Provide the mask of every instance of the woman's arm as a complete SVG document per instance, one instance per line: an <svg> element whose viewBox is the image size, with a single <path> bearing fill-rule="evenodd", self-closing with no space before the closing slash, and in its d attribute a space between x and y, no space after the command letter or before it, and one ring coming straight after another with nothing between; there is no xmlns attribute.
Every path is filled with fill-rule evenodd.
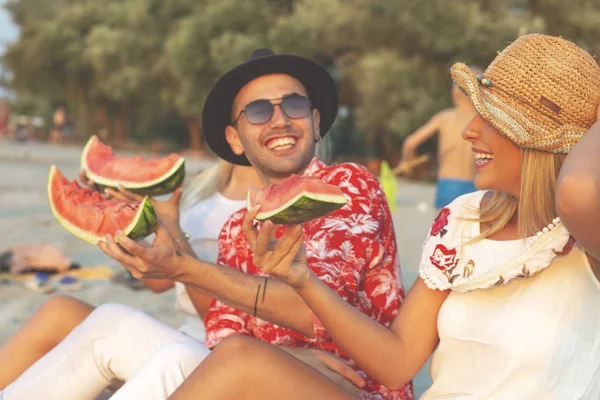
<svg viewBox="0 0 600 400"><path fill-rule="evenodd" d="M267 220L263 225L253 246L255 264L260 265L264 272L293 287L319 320L333 340L369 375L390 389L399 389L413 378L429 357L438 343L437 326L437 317L441 306L449 293L430 290L420 278L414 284L389 329L363 314L341 298L311 272L306 263L293 261L302 242L301 226L288 227L273 251L269 250L268 243L269 233L272 229L272 224ZM253 209L248 214L253 215Z"/></svg>
<svg viewBox="0 0 600 400"><path fill-rule="evenodd" d="M410 381L423 366L439 342L437 330L437 317L441 306L449 292L431 291L419 277L411 289L390 329L383 326L364 315L348 304L312 274L305 285L297 289L297 291L327 330L335 342L370 376L392 390L400 388Z"/></svg>
<svg viewBox="0 0 600 400"><path fill-rule="evenodd" d="M559 174L556 192L556 201L558 214L567 229L591 257L600 260L600 236L597 231L600 221L600 121L594 124L587 133L575 146L567 156Z"/></svg>

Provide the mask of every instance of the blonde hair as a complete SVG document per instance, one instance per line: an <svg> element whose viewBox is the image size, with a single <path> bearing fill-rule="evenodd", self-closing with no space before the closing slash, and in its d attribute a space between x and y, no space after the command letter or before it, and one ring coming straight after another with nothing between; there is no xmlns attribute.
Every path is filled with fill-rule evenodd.
<svg viewBox="0 0 600 400"><path fill-rule="evenodd" d="M566 155L562 154L544 152L528 149L521 149L521 163L522 161L520 192L518 199L510 194L499 191L493 191L489 200L481 209L478 222L492 224L489 228L485 229L473 242L489 237L503 229L516 214L518 231L521 239L535 234L552 221L556 216L555 193L557 177Z"/></svg>
<svg viewBox="0 0 600 400"><path fill-rule="evenodd" d="M190 208L199 202L205 200L219 191L223 190L230 180L233 172L234 165L224 160L220 160L217 164L202 171L192 180L184 190L180 203L181 210L185 210Z"/></svg>

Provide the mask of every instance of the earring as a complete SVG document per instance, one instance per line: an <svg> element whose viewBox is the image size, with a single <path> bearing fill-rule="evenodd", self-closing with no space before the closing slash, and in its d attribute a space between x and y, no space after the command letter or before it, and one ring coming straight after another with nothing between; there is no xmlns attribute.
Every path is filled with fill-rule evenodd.
<svg viewBox="0 0 600 400"><path fill-rule="evenodd" d="M321 137L319 134L316 139L313 141L316 143L320 142L322 138Z"/></svg>

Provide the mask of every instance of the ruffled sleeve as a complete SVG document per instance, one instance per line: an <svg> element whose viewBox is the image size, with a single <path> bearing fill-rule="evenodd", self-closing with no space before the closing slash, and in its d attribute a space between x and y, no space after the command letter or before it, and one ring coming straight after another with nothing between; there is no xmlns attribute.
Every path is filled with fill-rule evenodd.
<svg viewBox="0 0 600 400"><path fill-rule="evenodd" d="M551 265L555 258L565 256L573 248L574 240L558 218L551 222L536 235L522 240L500 241L484 239L475 242L471 241L480 234L478 218L481 200L485 192L480 191L459 197L446 208L442 209L435 221L424 244L419 270L419 274L429 288L435 290L451 290L461 292L476 290L482 290L504 285L515 279L528 279Z"/></svg>
<svg viewBox="0 0 600 400"><path fill-rule="evenodd" d="M473 231L473 222L477 217L480 202L485 192L480 191L460 196L440 211L431 228L424 243L419 270L419 274L430 289L439 290L453 289L453 284L460 274L457 269L461 257L460 252L464 238L474 237L478 233Z"/></svg>

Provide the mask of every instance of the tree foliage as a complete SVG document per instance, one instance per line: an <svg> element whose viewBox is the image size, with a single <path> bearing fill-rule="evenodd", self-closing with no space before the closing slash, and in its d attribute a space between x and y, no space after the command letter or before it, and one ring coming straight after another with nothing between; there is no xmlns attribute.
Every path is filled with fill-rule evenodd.
<svg viewBox="0 0 600 400"><path fill-rule="evenodd" d="M4 65L12 71L10 85L18 94L40 97L47 104L66 104L77 119L77 131L83 137L105 128L116 142L124 140L130 132L143 127L162 126L158 119L177 117L188 133L188 145L202 148L201 113L207 93L221 74L246 59L252 50L259 47L272 47L275 51L306 55L325 65L338 81L343 105L350 111L347 123L338 123L363 135L363 142L388 159L393 158L398 142L440 109L450 105L449 67L458 60L485 67L505 45L524 33L539 32L562 36L577 43L595 55L600 50L599 9L593 0L465 0L461 2L437 0L256 0L249 2L234 0L104 0L10 0L6 5L21 33L19 39L8 47L3 57Z"/></svg>

